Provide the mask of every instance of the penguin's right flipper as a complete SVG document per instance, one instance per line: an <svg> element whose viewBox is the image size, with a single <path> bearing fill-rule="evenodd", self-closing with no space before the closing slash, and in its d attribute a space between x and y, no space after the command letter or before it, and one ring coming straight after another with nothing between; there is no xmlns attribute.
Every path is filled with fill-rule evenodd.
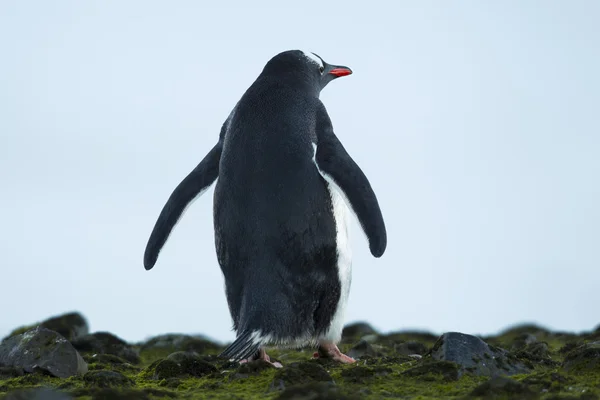
<svg viewBox="0 0 600 400"><path fill-rule="evenodd" d="M317 141L315 159L318 168L323 177L339 189L345 197L348 204L358 219L363 230L367 237L372 255L376 257L383 255L387 244L387 235L384 220L375 194L367 178L363 172L347 152L335 134L330 120L325 109L321 104L317 117Z"/></svg>
<svg viewBox="0 0 600 400"><path fill-rule="evenodd" d="M185 209L194 199L198 197L214 183L218 176L219 170L219 164L222 148L222 143L220 139L219 141L204 158L183 180L176 188L171 195L164 206L156 222L147 244L144 256L144 266L146 270L150 270L155 264L159 254L174 227L182 215Z"/></svg>

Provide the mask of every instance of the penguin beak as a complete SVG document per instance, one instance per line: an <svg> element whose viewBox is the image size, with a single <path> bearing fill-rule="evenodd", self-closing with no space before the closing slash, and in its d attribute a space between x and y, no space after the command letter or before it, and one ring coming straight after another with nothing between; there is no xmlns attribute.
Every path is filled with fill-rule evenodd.
<svg viewBox="0 0 600 400"><path fill-rule="evenodd" d="M329 75L330 73L336 77L340 77L345 76L352 74L352 70L350 68L343 66L333 66L333 68L329 71Z"/></svg>

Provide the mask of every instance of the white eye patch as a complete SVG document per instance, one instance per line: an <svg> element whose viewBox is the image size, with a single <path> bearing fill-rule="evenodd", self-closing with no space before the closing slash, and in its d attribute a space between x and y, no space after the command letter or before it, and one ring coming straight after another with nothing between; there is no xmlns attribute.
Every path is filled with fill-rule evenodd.
<svg viewBox="0 0 600 400"><path fill-rule="evenodd" d="M314 54L312 53L307 51L303 51L303 54L312 62L316 64L320 67L324 67L323 63L322 63L321 59Z"/></svg>

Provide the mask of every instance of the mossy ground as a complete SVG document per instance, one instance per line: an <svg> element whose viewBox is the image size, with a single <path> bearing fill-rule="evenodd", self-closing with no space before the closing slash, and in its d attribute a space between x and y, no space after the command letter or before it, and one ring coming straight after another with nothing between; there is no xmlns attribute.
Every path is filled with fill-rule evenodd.
<svg viewBox="0 0 600 400"><path fill-rule="evenodd" d="M420 359L394 354L396 348L405 341L417 341L430 350L435 341L435 336L406 333L372 337L368 340L380 350L381 355L361 358L355 365L340 365L328 360L311 359L314 350L269 350L271 358L281 362L286 369L303 364L294 374L282 374L282 370L266 367L259 362L244 366L215 359L220 349L210 346L199 355L217 368L187 372L177 368L170 377L168 369L157 375L157 367L169 354L182 349L172 348L136 348L140 353L140 363L135 365L113 355L81 353L89 364L87 375L62 379L40 374L29 374L13 377L7 372L0 372L0 396L17 389L45 386L63 391L78 399L269 399L317 399L321 398L372 399L392 398L415 399L455 399L478 398L516 399L520 398L559 399L600 399L600 369L588 360L583 364L567 369L563 364L564 358L575 359L573 352L582 345L593 342L588 335L555 334L545 331L532 332L532 327L521 332L512 330L493 338L484 338L489 344L505 348L517 357L525 361L533 368L531 373L513 376L507 381L490 381L490 377L478 377L467 373L460 376L451 363L435 362L426 354ZM340 347L345 353L359 341L360 337L345 337ZM589 350L582 355L596 354Z"/></svg>

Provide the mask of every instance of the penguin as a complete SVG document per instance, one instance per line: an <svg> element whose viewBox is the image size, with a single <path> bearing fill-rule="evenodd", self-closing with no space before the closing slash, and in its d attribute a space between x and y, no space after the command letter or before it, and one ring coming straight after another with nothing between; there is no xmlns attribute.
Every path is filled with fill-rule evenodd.
<svg viewBox="0 0 600 400"><path fill-rule="evenodd" d="M354 363L354 359L342 353L339 348L351 282L352 257L349 238L350 217L356 218L367 239L371 254L379 259L387 247L387 233L378 200L367 177L346 150L334 132L332 122L319 95L331 81L354 73L349 67L329 64L315 53L299 50L287 50L272 57L239 100L222 125L217 142L196 167L178 184L161 211L148 240L144 255L145 270L153 269L160 251L188 205L215 183L213 202L214 249L224 278L226 299L237 337L219 356L242 363L260 359L280 368L280 362L271 362L265 347L317 349L313 356L329 358L342 363Z"/></svg>

